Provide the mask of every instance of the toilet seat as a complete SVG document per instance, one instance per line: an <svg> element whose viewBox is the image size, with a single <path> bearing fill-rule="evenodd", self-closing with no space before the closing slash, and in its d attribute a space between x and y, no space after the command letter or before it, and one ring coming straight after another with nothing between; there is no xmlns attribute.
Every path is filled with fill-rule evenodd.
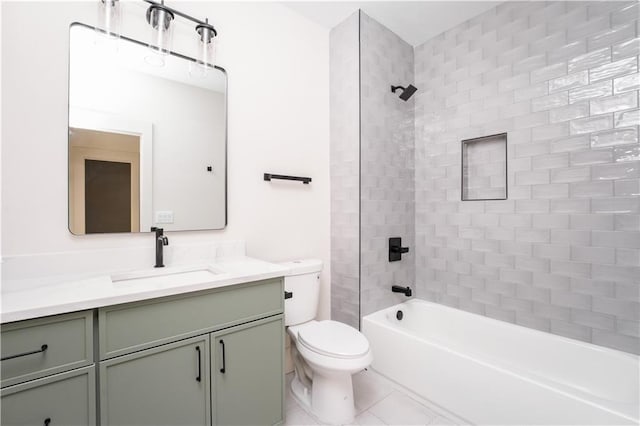
<svg viewBox="0 0 640 426"><path fill-rule="evenodd" d="M326 321L317 321L311 322L298 330L298 342L306 348L318 354L334 358L347 359L354 359L364 357L369 351L369 343L364 335L354 328L345 324L335 321L328 320Z"/></svg>

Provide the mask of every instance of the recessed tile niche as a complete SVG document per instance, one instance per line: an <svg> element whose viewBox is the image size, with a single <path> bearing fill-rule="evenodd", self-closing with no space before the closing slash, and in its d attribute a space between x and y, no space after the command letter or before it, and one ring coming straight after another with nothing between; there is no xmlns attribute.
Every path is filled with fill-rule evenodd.
<svg viewBox="0 0 640 426"><path fill-rule="evenodd" d="M507 133L482 137L462 141L462 192L462 201L483 200L502 200L507 199Z"/></svg>

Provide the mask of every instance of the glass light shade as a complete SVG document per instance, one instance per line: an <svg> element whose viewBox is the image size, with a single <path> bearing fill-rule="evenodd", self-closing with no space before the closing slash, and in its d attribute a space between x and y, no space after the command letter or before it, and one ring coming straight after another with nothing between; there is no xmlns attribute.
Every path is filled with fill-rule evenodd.
<svg viewBox="0 0 640 426"><path fill-rule="evenodd" d="M165 55L170 52L172 39L173 29L171 22L174 18L173 13L169 10L160 5L152 5L147 12L147 20L151 27L149 48L156 54Z"/></svg>
<svg viewBox="0 0 640 426"><path fill-rule="evenodd" d="M215 62L215 31L212 26L205 25L201 25L197 27L197 31L200 36L198 43L199 58L198 59L201 65L205 67L209 65L213 66Z"/></svg>
<svg viewBox="0 0 640 426"><path fill-rule="evenodd" d="M98 7L98 21L107 36L113 38L118 38L120 33L121 11L120 0L100 0Z"/></svg>

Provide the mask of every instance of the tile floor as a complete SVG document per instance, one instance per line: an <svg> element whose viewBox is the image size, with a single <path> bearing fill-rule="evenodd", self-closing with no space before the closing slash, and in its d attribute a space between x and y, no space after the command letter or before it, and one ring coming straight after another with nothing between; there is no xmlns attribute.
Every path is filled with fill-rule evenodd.
<svg viewBox="0 0 640 426"><path fill-rule="evenodd" d="M353 376L355 403L357 415L354 422L355 425L452 425L467 424L464 420L420 398L393 382L370 370L365 370ZM290 383L293 377L293 373L287 375L286 392L286 411L285 426L322 425L300 406L292 395L290 389Z"/></svg>

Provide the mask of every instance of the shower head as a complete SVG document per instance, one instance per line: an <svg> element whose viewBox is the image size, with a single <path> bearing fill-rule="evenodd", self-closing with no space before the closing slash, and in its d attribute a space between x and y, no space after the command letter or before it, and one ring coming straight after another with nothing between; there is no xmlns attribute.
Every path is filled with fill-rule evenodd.
<svg viewBox="0 0 640 426"><path fill-rule="evenodd" d="M398 86L393 86L392 84L391 89L392 93L395 93L398 89L402 89L402 92L399 97L403 100L406 101L417 91L417 88L410 84L410 85L405 88L406 87Z"/></svg>

